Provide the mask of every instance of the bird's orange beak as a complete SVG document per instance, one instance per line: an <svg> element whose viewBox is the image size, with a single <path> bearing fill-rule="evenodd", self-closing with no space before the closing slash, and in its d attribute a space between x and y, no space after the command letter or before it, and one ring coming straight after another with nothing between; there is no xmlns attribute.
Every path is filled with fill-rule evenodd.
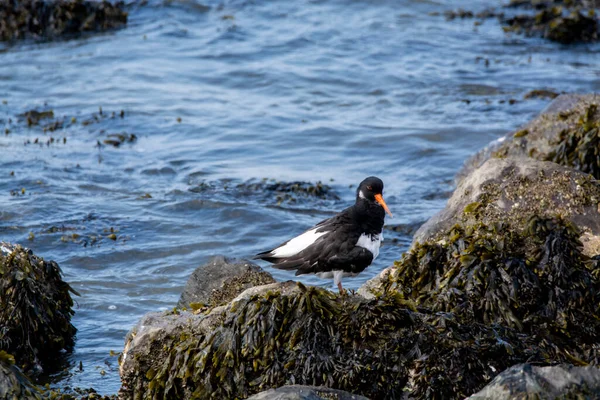
<svg viewBox="0 0 600 400"><path fill-rule="evenodd" d="M376 201L380 204L389 215L393 218L393 214L390 211L381 194L375 194L374 196Z"/></svg>

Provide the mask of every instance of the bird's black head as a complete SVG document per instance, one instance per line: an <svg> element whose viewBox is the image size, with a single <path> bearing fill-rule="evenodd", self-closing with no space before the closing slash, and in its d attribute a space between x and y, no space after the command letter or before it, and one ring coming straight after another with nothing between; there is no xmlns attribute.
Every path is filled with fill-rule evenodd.
<svg viewBox="0 0 600 400"><path fill-rule="evenodd" d="M357 189L357 202L360 199L364 199L368 201L375 202L382 206L387 213L391 216L393 215L389 210L382 196L384 185L381 179L372 176L363 180L359 185Z"/></svg>

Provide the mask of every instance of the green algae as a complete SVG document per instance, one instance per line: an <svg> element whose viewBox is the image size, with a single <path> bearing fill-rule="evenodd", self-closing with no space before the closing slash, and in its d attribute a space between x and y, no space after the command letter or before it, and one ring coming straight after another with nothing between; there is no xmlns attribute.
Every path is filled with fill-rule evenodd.
<svg viewBox="0 0 600 400"><path fill-rule="evenodd" d="M33 255L31 251L18 246L13 246L2 243L3 249L10 249L10 252L0 251L0 291L3 295L0 299L0 348L15 355L18 364L26 370L34 368L40 364L44 367L51 367L59 351L71 348L76 330L70 320L74 313L72 295L78 293L62 280L60 267L54 261L46 261Z"/></svg>

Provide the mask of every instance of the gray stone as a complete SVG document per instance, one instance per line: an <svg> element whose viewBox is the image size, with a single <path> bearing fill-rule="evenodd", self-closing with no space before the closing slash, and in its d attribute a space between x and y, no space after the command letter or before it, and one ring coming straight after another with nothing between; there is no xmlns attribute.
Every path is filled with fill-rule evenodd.
<svg viewBox="0 0 600 400"><path fill-rule="evenodd" d="M15 400L39 400L42 398L39 389L33 384L31 382L28 377L21 372L14 364L14 358L3 351L0 351L0 399Z"/></svg>
<svg viewBox="0 0 600 400"><path fill-rule="evenodd" d="M216 256L206 264L197 268L189 278L178 303L178 308L190 308L195 309L203 307L213 307L226 304L245 290L254 286L269 284L275 282L272 276L257 265L245 260L228 259L222 256Z"/></svg>
<svg viewBox="0 0 600 400"><path fill-rule="evenodd" d="M290 385L262 392L248 398L247 400L368 400L366 397L349 393L344 391L322 387L318 387L298 385Z"/></svg>
<svg viewBox="0 0 600 400"><path fill-rule="evenodd" d="M600 398L600 369L592 366L580 367L569 365L562 365L543 367L539 367L528 364L520 364L512 367L497 376L485 387L477 393L468 398L472 400L503 400L536 399L554 399L559 398L596 399Z"/></svg>
<svg viewBox="0 0 600 400"><path fill-rule="evenodd" d="M585 231L589 231L596 235L600 233L600 184L587 174L550 162L539 161L527 158L508 158L504 159L492 158L461 181L444 209L428 220L414 235L413 242L423 242L437 237L440 232L444 232L455 224L469 219L469 213L480 213L479 218L485 222L502 219L505 223L521 224L523 229L528 217L535 214L540 216L560 214L569 219ZM473 204L471 212L466 208Z"/></svg>
<svg viewBox="0 0 600 400"><path fill-rule="evenodd" d="M487 146L465 162L465 166L457 175L457 182L468 176L492 157L503 157L532 158L540 160L545 160L548 154L554 150L561 132L566 129L572 129L578 122L580 117L591 104L600 104L600 96L595 94L564 94L559 96L537 117L523 126Z"/></svg>

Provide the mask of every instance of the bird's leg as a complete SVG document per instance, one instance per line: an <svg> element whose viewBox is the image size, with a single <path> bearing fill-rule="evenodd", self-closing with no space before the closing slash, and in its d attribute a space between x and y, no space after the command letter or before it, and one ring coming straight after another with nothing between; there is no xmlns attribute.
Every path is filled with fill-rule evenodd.
<svg viewBox="0 0 600 400"><path fill-rule="evenodd" d="M344 294L345 292L342 286L342 283L343 271L339 270L341 271L334 270L336 271L333 271L334 279L334 284L336 284L339 290L340 294Z"/></svg>

